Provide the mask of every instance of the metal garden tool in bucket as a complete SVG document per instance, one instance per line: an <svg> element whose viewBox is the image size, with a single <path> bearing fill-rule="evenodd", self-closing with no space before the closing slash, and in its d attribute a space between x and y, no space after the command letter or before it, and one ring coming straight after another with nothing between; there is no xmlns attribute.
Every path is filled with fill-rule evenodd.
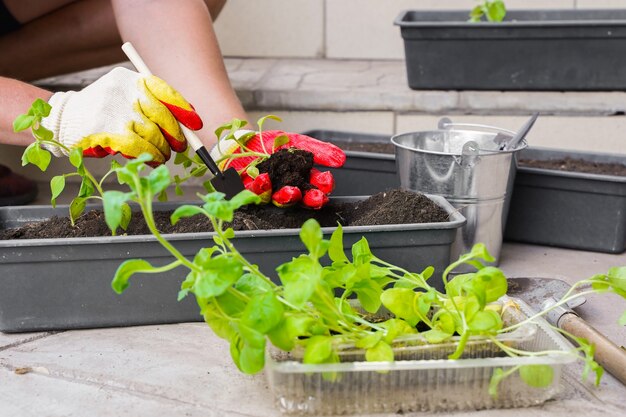
<svg viewBox="0 0 626 417"><path fill-rule="evenodd" d="M464 253L469 252L475 243L484 243L498 263L516 169L515 153L527 147L524 137L538 115L534 115L519 132L484 125L453 123L447 118L441 119L437 130L411 132L393 136L390 141L395 145L396 165L402 188L425 193L443 196L466 217L468 223L458 231L452 250L453 259Z"/></svg>

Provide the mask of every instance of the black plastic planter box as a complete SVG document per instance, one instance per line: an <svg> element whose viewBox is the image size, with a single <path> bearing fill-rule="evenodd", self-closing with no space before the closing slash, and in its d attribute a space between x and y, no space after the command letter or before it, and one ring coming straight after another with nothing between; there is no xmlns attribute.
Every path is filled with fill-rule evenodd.
<svg viewBox="0 0 626 417"><path fill-rule="evenodd" d="M396 168L394 150L390 141L390 136L327 130L312 130L303 133L323 141L334 143L340 147L344 144L354 143L382 145L387 143L391 146L389 154L385 153L345 150L347 158L344 167L337 169L330 169L335 179L336 187L333 194L337 196L349 196L372 195L385 190L401 187Z"/></svg>
<svg viewBox="0 0 626 417"><path fill-rule="evenodd" d="M133 277L130 287L121 295L115 294L111 288L111 281L118 266L126 259L142 258L154 265L163 265L172 261L171 257L152 235L86 238L11 240L0 241L0 331L13 332L154 324L199 321L202 317L192 295L177 303L177 294L187 271L181 267L164 274L139 274ZM344 227L344 241L348 255L351 245L363 236L367 238L374 254L387 261L417 272L432 264L440 274L450 261L451 249L458 228L466 221L443 197L429 196L450 214L450 222L436 223ZM299 229L274 230L238 232L233 242L241 253L271 276L277 266L304 252L305 248L299 240ZM55 209L47 206L0 207L0 228L18 227L29 222L47 219L54 215L67 216L68 206L60 206ZM190 257L203 247L212 245L213 233L169 234L168 239L184 255ZM167 210L176 207L172 202L155 205L156 210ZM354 201L357 197L332 199L336 201ZM335 228L324 228L328 237ZM432 277L434 284L441 281L436 277Z"/></svg>
<svg viewBox="0 0 626 417"><path fill-rule="evenodd" d="M508 12L504 21L500 23L483 22L475 23L468 22L468 11L407 11L400 14L394 22L400 27L404 42L409 86L413 89L540 90L625 90L626 86L623 70L626 66L626 10L516 10Z"/></svg>
<svg viewBox="0 0 626 417"><path fill-rule="evenodd" d="M626 177L593 174L533 168L520 166L517 172L505 233L505 240L602 252L619 253L626 251ZM594 162L626 164L626 156L595 153L587 153L549 149L529 148L520 152L519 159L547 160L568 157Z"/></svg>

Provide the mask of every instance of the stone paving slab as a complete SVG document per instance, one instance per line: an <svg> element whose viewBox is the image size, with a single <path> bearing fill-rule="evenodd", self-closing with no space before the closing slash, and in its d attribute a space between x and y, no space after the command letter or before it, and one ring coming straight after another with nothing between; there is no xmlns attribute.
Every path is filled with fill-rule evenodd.
<svg viewBox="0 0 626 417"><path fill-rule="evenodd" d="M606 115L623 114L626 110L626 92L588 92L464 91L410 90L407 83L404 60L364 60L227 58L225 62L232 84L246 109L253 110L350 111L377 111L445 113L502 114L526 114L538 111L544 114L579 115ZM37 85L55 90L79 89L89 84L110 70L111 66L40 80ZM133 68L126 61L123 66Z"/></svg>

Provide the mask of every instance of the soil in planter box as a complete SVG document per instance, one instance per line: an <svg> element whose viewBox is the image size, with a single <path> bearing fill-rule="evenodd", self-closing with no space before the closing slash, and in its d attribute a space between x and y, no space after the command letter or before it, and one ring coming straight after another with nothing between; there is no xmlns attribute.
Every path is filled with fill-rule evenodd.
<svg viewBox="0 0 626 417"><path fill-rule="evenodd" d="M379 143L360 141L349 141L331 140L330 142L338 146L345 151L354 151L374 153L390 154L394 154L395 150L394 145L390 143Z"/></svg>
<svg viewBox="0 0 626 417"><path fill-rule="evenodd" d="M323 226L335 227L338 222L345 226L424 223L449 221L449 214L424 195L397 189L374 195L365 200L349 203L331 203L319 210L309 210L302 208L281 209L270 205L258 206L245 206L236 212L232 225L234 230L261 230L291 228L299 228L308 218L314 218ZM69 217L53 217L48 220L29 224L19 228L0 231L0 240L19 239L86 237L111 236L110 232L104 221L104 216L101 211L93 210L78 218L75 226L71 226ZM209 232L213 230L209 220L200 215L189 218L181 219L174 227L170 223L171 212L155 212L156 227L163 233ZM140 213L134 213L126 233L130 235L150 234ZM125 233L120 230L119 234Z"/></svg>
<svg viewBox="0 0 626 417"><path fill-rule="evenodd" d="M284 186L297 186L303 191L314 188L309 182L310 173L313 166L313 153L306 151L293 148L289 149L282 149L276 152L268 159L256 165L260 173L269 173L273 191L276 191Z"/></svg>
<svg viewBox="0 0 626 417"><path fill-rule="evenodd" d="M536 168L565 171L586 173L617 176L626 176L626 166L618 163L600 163L567 157L562 159L544 160L522 159L519 160L518 164L523 167Z"/></svg>

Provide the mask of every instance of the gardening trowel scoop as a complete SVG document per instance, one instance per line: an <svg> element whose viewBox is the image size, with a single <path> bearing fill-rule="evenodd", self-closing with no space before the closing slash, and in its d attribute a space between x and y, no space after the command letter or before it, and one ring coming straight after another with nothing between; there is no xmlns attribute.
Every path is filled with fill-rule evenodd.
<svg viewBox="0 0 626 417"><path fill-rule="evenodd" d="M214 176L210 181L215 190L224 193L226 199L230 199L237 194L245 189L243 182L237 171L232 167L223 172L219 168L204 145L194 132L183 125L179 123L181 129L188 142L203 162L205 163L209 170ZM125 53L138 72L144 75L151 75L151 72L143 60L129 41L123 44L122 48Z"/></svg>
<svg viewBox="0 0 626 417"><path fill-rule="evenodd" d="M584 297L577 297L566 304L555 308L546 314L545 318L553 325L566 331L575 336L585 338L595 346L595 360L626 386L626 350L617 346L576 314L573 310L585 302ZM536 311L541 311L554 305L569 291L570 285L563 280L544 278L509 278L508 295L520 298L530 305Z"/></svg>

